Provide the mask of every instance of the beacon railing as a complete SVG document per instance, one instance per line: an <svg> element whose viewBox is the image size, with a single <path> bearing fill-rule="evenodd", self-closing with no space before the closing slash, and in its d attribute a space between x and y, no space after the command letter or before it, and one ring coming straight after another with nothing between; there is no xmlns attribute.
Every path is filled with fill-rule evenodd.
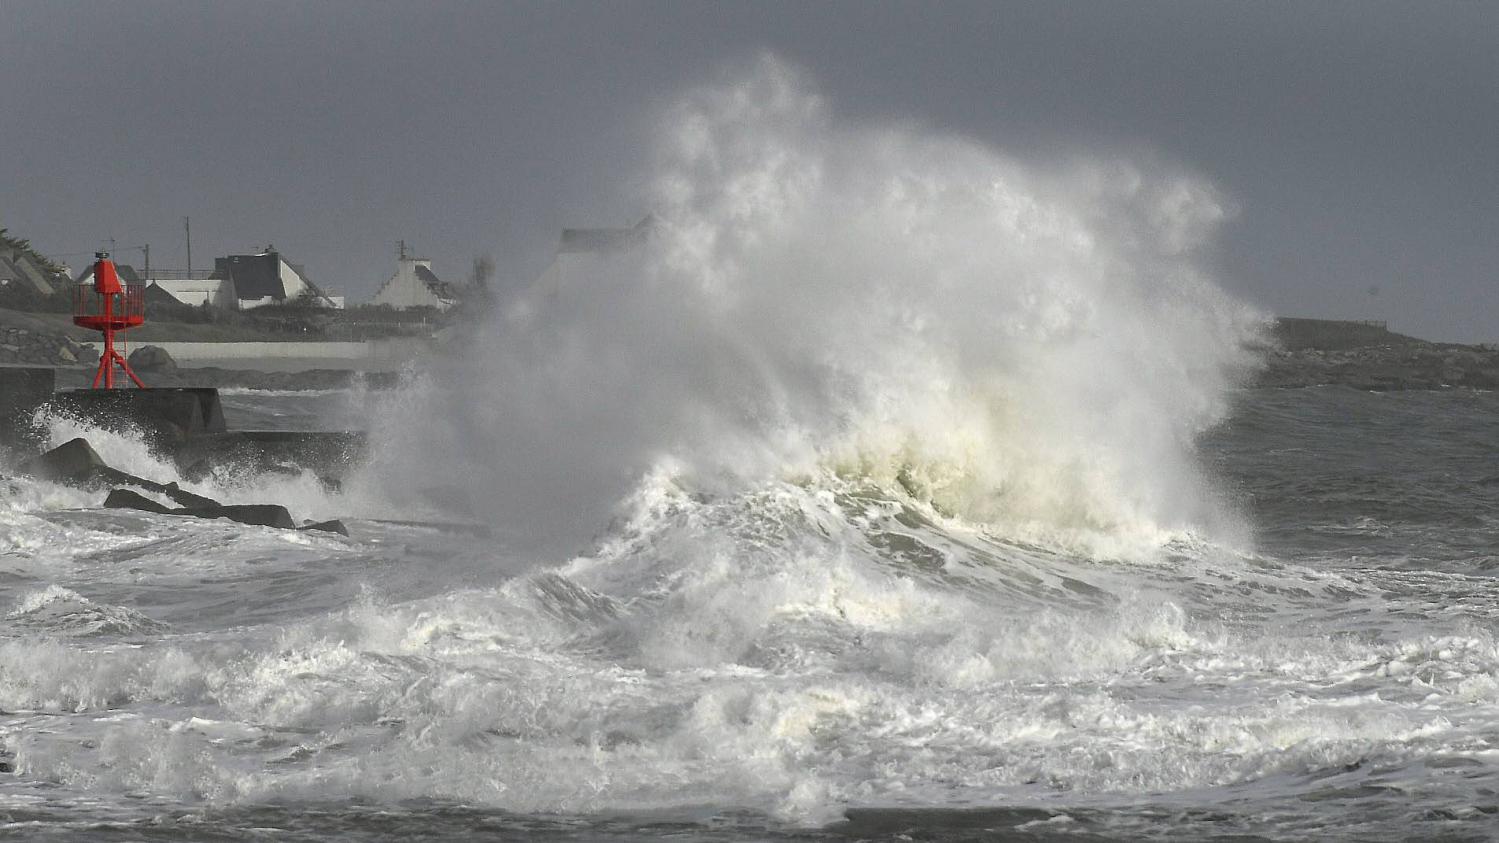
<svg viewBox="0 0 1499 843"><path fill-rule="evenodd" d="M94 285L80 285L75 289L73 314L75 323L85 327L99 328L77 320L84 319L90 323L97 322L101 328L104 321L111 321L116 329L137 326L144 322L145 298L145 286L137 284L121 284L122 292L111 297L98 294Z"/></svg>

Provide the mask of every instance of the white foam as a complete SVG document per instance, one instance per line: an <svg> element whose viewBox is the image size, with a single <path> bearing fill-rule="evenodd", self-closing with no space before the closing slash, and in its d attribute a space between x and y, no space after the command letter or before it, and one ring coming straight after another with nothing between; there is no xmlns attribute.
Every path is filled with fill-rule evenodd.
<svg viewBox="0 0 1499 843"><path fill-rule="evenodd" d="M633 482L665 457L678 463L680 482L713 494L830 467L912 495L1025 540L1070 546L1099 556L1140 555L1175 536L1204 531L1222 538L1237 529L1196 466L1193 438L1225 417L1228 390L1251 362L1243 344L1259 327L1259 317L1216 287L1200 257L1230 206L1209 183L1161 162L1100 156L1024 161L975 141L923 128L864 124L841 117L798 71L766 57L722 84L693 91L662 116L655 164L639 202L657 213L651 237L636 250L600 256L564 255L554 273L464 343L468 351L390 400L375 422L376 474L386 488L446 487L481 517L586 539Z"/></svg>

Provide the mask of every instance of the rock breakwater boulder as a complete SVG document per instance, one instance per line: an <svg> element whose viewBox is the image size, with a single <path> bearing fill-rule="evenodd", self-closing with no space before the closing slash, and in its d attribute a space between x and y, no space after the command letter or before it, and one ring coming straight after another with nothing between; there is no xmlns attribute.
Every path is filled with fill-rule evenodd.
<svg viewBox="0 0 1499 843"><path fill-rule="evenodd" d="M161 483L132 475L109 466L86 439L80 436L24 463L21 470L29 475L84 488L112 486L104 502L105 508L138 510L158 514L187 516L210 519L225 518L239 523L285 529L325 531L348 535L347 529L341 521L310 522L300 528L285 506L273 504L223 504L213 499L183 490L175 483ZM141 493L137 489L163 495L179 506L170 507Z"/></svg>
<svg viewBox="0 0 1499 843"><path fill-rule="evenodd" d="M0 327L0 363L60 366L93 365L98 362L98 352L91 347L83 344L61 333L39 331L16 327Z"/></svg>
<svg viewBox="0 0 1499 843"><path fill-rule="evenodd" d="M128 362L132 369L144 372L154 372L172 370L177 369L177 363L170 353L158 346L147 345L139 347L130 353Z"/></svg>

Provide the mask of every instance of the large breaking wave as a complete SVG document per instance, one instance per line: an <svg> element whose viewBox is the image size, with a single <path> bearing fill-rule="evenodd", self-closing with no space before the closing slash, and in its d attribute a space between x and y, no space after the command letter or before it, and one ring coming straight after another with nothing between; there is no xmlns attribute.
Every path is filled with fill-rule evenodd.
<svg viewBox="0 0 1499 843"><path fill-rule="evenodd" d="M1228 211L1211 184L1158 162L1109 157L1021 160L973 140L912 125L880 125L842 119L796 70L765 56L714 85L691 91L660 117L654 160L638 200L655 211L649 237L630 250L562 256L553 271L473 337L465 355L385 420L375 478L380 489L447 490L481 515L558 536L587 537L645 472L665 466L687 486L708 493L747 488L767 478L859 477L1013 536L1103 554L1136 552L1184 532L1222 533L1230 525L1194 458L1194 438L1225 416L1227 391L1249 362L1244 342L1259 329L1258 315L1220 290L1206 270L1212 233Z"/></svg>
<svg viewBox="0 0 1499 843"><path fill-rule="evenodd" d="M399 523L359 522L351 540L112 513L46 520L0 510L0 530L31 542L24 557L40 571L72 567L90 588L37 587L14 606L12 625L52 636L0 642L0 705L34 713L0 728L25 776L72 789L218 804L420 798L562 814L706 806L822 823L852 804L958 805L1209 787L1354 763L1420 731L1415 713L1381 702L1362 732L1337 707L1284 696L1280 675L1307 684L1363 678L1391 652L1373 645L1327 654L1320 633L1261 647L1242 628L1353 586L1211 550L1239 534L1196 455L1196 437L1224 418L1260 317L1217 287L1209 273L1212 233L1228 212L1211 185L1162 163L1101 156L1031 161L924 127L842 119L797 71L766 57L666 109L639 201L655 213L648 235L626 250L571 254L393 398L373 420L371 464L330 498L309 477L265 482L317 514L402 517ZM454 539L404 520L418 508L498 524L502 541ZM100 437L107 458L135 471L170 472L132 439ZM136 612L135 577L181 586L182 597ZM33 728L57 712L75 712L66 733ZM1474 643L1480 673L1493 662L1487 638ZM74 550L56 562L42 551L54 543ZM1098 565L1099 558L1165 563ZM1309 728L1337 742L1298 739ZM75 432L54 421L54 442Z"/></svg>

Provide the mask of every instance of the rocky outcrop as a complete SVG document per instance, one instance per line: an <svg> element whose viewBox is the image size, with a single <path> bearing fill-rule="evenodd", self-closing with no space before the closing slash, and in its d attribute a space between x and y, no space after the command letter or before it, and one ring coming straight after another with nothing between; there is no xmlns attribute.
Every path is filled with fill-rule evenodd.
<svg viewBox="0 0 1499 843"><path fill-rule="evenodd" d="M296 529L297 525L288 511L284 506L268 504L242 505L223 505L209 500L210 505L178 508L168 507L129 489L113 489L104 500L105 508L132 509L160 514L180 515L210 519L223 518L240 523L286 529Z"/></svg>
<svg viewBox="0 0 1499 843"><path fill-rule="evenodd" d="M16 327L0 327L0 364L24 364L58 366L96 365L99 355L97 351L62 334L30 330Z"/></svg>
<svg viewBox="0 0 1499 843"><path fill-rule="evenodd" d="M211 519L224 518L239 523L285 529L326 531L348 536L347 528L340 521L308 522L299 527L285 506L270 504L229 505L179 488L176 483L160 483L120 471L106 464L86 439L76 438L24 463L21 470L30 475L83 488L112 487L103 503L106 508L129 509L159 514ZM168 506L142 493L136 489L162 495L178 506Z"/></svg>
<svg viewBox="0 0 1499 843"><path fill-rule="evenodd" d="M169 352L159 346L145 345L138 348L131 352L128 358L128 362L131 368L140 372L156 372L177 369L177 364Z"/></svg>
<svg viewBox="0 0 1499 843"><path fill-rule="evenodd" d="M1339 385L1374 391L1456 388L1499 389L1499 349L1481 346L1433 343L1387 331L1381 326L1364 323L1339 323L1326 320L1285 320L1280 320L1274 331L1278 345L1265 351L1265 364L1255 383L1262 387L1300 387Z"/></svg>

